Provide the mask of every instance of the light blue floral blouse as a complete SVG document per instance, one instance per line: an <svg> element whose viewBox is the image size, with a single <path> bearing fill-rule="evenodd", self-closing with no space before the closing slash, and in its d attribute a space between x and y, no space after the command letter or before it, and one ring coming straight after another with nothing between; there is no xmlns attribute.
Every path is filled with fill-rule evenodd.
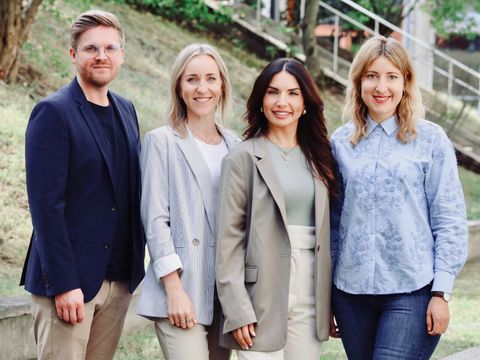
<svg viewBox="0 0 480 360"><path fill-rule="evenodd" d="M332 136L333 153L337 163L344 196L333 204L332 211L331 247L333 264L333 280L338 289L353 294L386 294L410 292L421 288L433 280L432 291L452 292L454 280L466 260L468 236L463 193L458 174L457 164L453 146L440 126L425 120L417 121L417 138L405 145L395 138L399 127L395 116L378 124L369 118L367 136L355 146L349 142L355 128L351 121L337 129Z"/></svg>

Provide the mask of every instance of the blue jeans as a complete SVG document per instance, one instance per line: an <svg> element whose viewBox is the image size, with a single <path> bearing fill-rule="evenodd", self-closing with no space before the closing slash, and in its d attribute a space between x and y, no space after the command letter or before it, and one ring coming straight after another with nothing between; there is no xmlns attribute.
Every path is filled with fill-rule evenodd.
<svg viewBox="0 0 480 360"><path fill-rule="evenodd" d="M333 309L339 328L342 342L349 360L404 360L413 359L418 360L429 359L438 343L440 336L429 336L426 327L426 315L427 307L431 297L430 293L431 285L410 293L383 295L352 295L339 290L334 285L332 291L332 299Z"/></svg>

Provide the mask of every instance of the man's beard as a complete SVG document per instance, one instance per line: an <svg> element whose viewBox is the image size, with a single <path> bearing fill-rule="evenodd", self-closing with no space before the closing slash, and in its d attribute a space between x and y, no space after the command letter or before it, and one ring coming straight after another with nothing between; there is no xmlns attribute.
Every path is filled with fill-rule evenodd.
<svg viewBox="0 0 480 360"><path fill-rule="evenodd" d="M116 76L118 72L119 68L115 69L112 65L107 63L97 62L85 71L83 75L84 80L96 87L103 87L109 84ZM99 75L93 67L96 66L103 66L101 65L109 67L107 72Z"/></svg>

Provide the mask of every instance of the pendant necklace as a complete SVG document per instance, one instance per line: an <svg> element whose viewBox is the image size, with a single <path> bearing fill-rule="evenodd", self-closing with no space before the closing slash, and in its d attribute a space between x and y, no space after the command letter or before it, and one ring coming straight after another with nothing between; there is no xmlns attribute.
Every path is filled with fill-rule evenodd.
<svg viewBox="0 0 480 360"><path fill-rule="evenodd" d="M207 144L213 144L217 136L218 132L215 128L215 132L211 138L207 138L197 133L190 127L188 127L193 134L201 140Z"/></svg>
<svg viewBox="0 0 480 360"><path fill-rule="evenodd" d="M280 151L282 159L286 162L288 162L290 159L290 153L296 148L298 144L296 144L291 148L287 150L285 150L281 147L279 146L270 139L267 137L268 140Z"/></svg>

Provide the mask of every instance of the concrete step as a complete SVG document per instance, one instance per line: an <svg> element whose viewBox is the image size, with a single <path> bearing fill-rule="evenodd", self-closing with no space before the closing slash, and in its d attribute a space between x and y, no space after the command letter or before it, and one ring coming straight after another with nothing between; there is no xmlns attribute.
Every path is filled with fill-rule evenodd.
<svg viewBox="0 0 480 360"><path fill-rule="evenodd" d="M480 346L472 348L460 352L449 356L442 359L443 360L479 360L480 358Z"/></svg>

